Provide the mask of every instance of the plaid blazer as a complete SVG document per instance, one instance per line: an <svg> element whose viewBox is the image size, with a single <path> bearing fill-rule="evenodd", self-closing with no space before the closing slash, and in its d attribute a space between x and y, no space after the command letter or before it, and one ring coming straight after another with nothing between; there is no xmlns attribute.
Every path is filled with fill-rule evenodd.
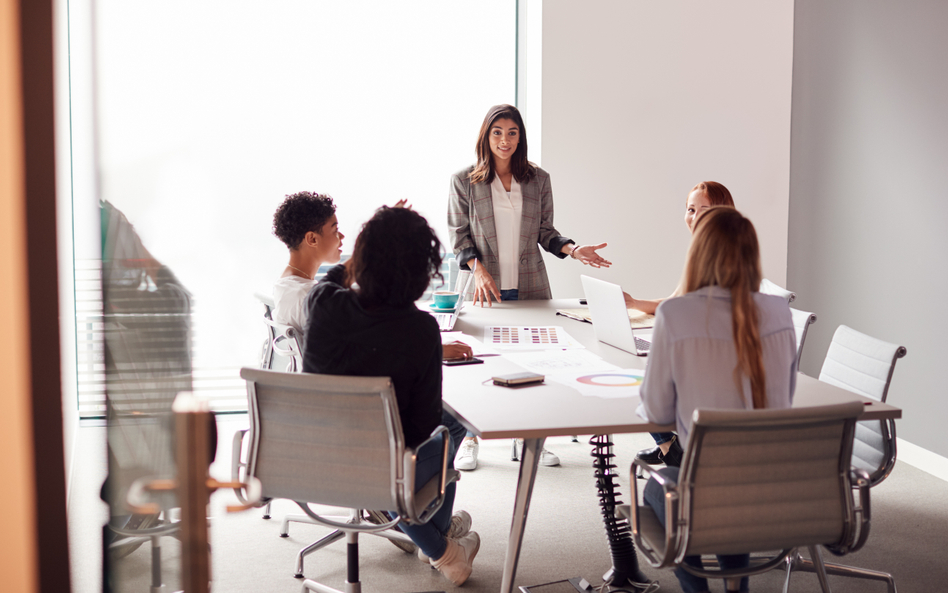
<svg viewBox="0 0 948 593"><path fill-rule="evenodd" d="M550 175L538 167L535 176L528 182L521 182L522 208L519 254L520 261L518 283L519 299L524 300L553 298L544 262L538 246L562 259L566 256L560 252L563 246L574 241L560 235L553 225L554 211ZM473 166L460 171L452 176L448 205L448 221L449 239L459 262L465 262L475 256L497 282L500 273L491 189L488 183L471 184L469 177Z"/></svg>

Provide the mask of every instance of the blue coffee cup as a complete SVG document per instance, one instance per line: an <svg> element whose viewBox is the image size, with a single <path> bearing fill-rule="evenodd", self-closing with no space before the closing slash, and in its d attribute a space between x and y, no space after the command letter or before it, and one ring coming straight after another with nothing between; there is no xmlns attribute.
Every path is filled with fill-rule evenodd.
<svg viewBox="0 0 948 593"><path fill-rule="evenodd" d="M433 295L434 304L439 308L446 309L451 309L455 307L459 299L459 293L452 291L435 291Z"/></svg>

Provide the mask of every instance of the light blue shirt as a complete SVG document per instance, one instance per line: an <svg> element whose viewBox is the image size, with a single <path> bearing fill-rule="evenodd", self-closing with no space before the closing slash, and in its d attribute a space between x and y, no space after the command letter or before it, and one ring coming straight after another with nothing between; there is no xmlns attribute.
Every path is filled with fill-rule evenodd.
<svg viewBox="0 0 948 593"><path fill-rule="evenodd" d="M733 374L738 362L733 340L730 291L712 285L662 302L657 311L645 377L640 392L643 412L647 419L658 424L675 424L683 447L687 444L695 409L753 409L749 378L742 376L742 390L738 389ZM758 309L766 384L767 408L791 408L796 378L796 340L789 307L786 300L776 296L752 293Z"/></svg>

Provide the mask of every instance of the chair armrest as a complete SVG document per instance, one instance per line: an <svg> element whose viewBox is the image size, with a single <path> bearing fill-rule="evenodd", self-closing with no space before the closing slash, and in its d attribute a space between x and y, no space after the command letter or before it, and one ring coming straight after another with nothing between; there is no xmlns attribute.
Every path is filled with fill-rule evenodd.
<svg viewBox="0 0 948 593"><path fill-rule="evenodd" d="M643 461L635 458L630 474L630 482L632 493L632 504L628 510L621 508L617 509L617 514L630 515L634 542L651 566L659 568L673 565L678 549L677 521L679 496L677 490L677 482L659 473ZM645 471L646 477L653 479L663 488L665 501L666 521L664 532L664 550L658 550L654 544L643 536L646 530L638 502L638 487L635 469L636 465ZM654 523L656 520L653 516L650 520ZM648 509L650 517L652 509Z"/></svg>
<svg viewBox="0 0 948 593"><path fill-rule="evenodd" d="M869 535L871 518L870 495L871 480L868 474L865 470L857 468L851 468L850 477L853 489L858 491L858 504L854 510L856 516L859 524L859 531L857 540L849 550L852 552L857 551L863 547Z"/></svg>
<svg viewBox="0 0 948 593"><path fill-rule="evenodd" d="M431 436L412 450L405 451L404 461L404 480L402 484L402 498L405 507L403 515L403 519L410 524L422 524L427 522L440 508L444 501L446 485L457 480L459 476L458 472L448 470L450 440L450 434L446 426L440 425L432 432ZM419 511L417 507L414 484L417 459L417 452L440 436L442 440L442 455L440 476L438 478L437 495ZM419 492L427 494L423 500L428 499L431 488L428 482Z"/></svg>
<svg viewBox="0 0 948 593"><path fill-rule="evenodd" d="M232 442L231 477L231 482L242 482L243 478L241 475L241 468L247 468L248 464L241 461L242 447L243 438L249 429L236 430ZM243 494L242 489L238 488L233 488L238 499L241 504L248 504L248 500Z"/></svg>
<svg viewBox="0 0 948 593"><path fill-rule="evenodd" d="M678 485L670 480L666 477L658 473L653 467L642 460L637 458L633 460L633 466L637 466L642 469L646 479L653 478L667 490L669 483L673 487ZM632 470L630 479L635 477L635 472Z"/></svg>

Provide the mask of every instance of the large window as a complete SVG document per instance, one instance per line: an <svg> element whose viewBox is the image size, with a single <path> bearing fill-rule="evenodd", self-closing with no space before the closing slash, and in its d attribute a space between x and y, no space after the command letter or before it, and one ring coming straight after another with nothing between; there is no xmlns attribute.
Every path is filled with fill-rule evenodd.
<svg viewBox="0 0 948 593"><path fill-rule="evenodd" d="M254 292L267 292L286 262L286 249L270 233L272 214L284 195L305 189L326 192L335 197L345 248L350 248L362 222L379 206L407 198L446 240L446 203L449 175L473 162L476 133L490 105L515 102L516 6L512 0L373 2L290 0L270 3L222 1L129 2L125 0L97 0L93 20L88 0L68 1L73 185L80 413L90 416L103 413L100 309L98 290L100 247L99 198L123 212L149 253L171 269L192 296L194 389L214 397L216 410L241 409L246 397L236 369L257 363L264 330Z"/></svg>

